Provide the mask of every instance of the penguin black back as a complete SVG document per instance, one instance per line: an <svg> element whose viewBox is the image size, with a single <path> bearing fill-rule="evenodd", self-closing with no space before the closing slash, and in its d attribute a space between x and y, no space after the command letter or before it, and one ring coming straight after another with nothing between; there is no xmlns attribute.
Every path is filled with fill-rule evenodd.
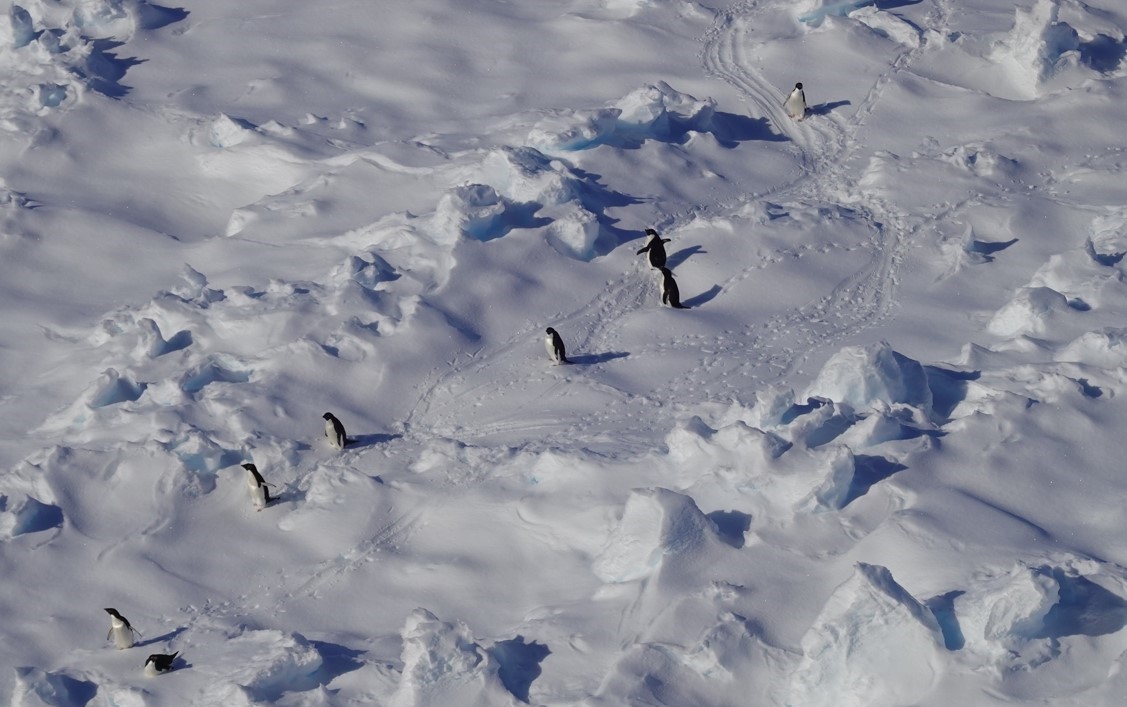
<svg viewBox="0 0 1127 707"><path fill-rule="evenodd" d="M662 278L662 302L674 308L685 308L681 303L679 297L679 289L676 282L668 268L661 268Z"/></svg>

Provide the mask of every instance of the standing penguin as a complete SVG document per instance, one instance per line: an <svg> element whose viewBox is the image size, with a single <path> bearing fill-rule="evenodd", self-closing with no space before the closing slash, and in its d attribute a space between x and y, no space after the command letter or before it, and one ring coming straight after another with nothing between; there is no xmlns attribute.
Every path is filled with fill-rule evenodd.
<svg viewBox="0 0 1127 707"><path fill-rule="evenodd" d="M115 644L118 649L126 649L134 646L134 633L141 635L130 624L128 620L123 616L114 608L107 608L103 609L111 616L111 626L107 636L108 641L112 635Z"/></svg>
<svg viewBox="0 0 1127 707"><path fill-rule="evenodd" d="M651 228L647 228L646 233L651 237L646 246L639 250L637 254L648 252L648 260L652 267L658 269L664 268L667 259L667 255L663 244L671 240L667 238L661 238L657 232Z"/></svg>
<svg viewBox="0 0 1127 707"><path fill-rule="evenodd" d="M345 429L342 423L330 412L327 412L322 416L325 421L325 435L329 440L330 445L339 450L343 449L347 443L347 439Z"/></svg>
<svg viewBox="0 0 1127 707"><path fill-rule="evenodd" d="M159 674L163 674L171 671L173 663L178 655L178 651L172 654L151 654L146 660L143 667L144 673L148 676L155 676Z"/></svg>
<svg viewBox="0 0 1127 707"><path fill-rule="evenodd" d="M264 479L253 463L245 463L240 466L248 471L247 480L247 484L251 494L252 500L256 508L260 511L273 500L270 495L268 488L269 485Z"/></svg>
<svg viewBox="0 0 1127 707"><path fill-rule="evenodd" d="M551 360L556 364L566 364L570 363L566 357L565 347L561 337L553 327L547 327L544 341L546 349Z"/></svg>
<svg viewBox="0 0 1127 707"><path fill-rule="evenodd" d="M803 120L807 111L807 105L803 90L803 85L799 81L784 103L783 106L789 117L796 120Z"/></svg>
<svg viewBox="0 0 1127 707"><path fill-rule="evenodd" d="M686 308L680 303L679 294L679 290L670 270L667 268L661 268L662 278L661 293L662 291L662 303L674 308Z"/></svg>

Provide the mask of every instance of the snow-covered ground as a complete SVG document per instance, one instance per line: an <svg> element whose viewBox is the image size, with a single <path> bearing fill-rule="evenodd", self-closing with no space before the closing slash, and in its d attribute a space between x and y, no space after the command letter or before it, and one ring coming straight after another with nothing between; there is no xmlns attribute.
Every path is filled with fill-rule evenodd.
<svg viewBox="0 0 1127 707"><path fill-rule="evenodd" d="M0 578L0 703L27 706L333 705L850 706L1122 705L1127 697L1127 478L1122 443L1127 424L1127 8L1121 0L699 0L333 0L197 0L179 8L141 0L18 0L0 24ZM651 226L662 234L686 310L661 306L660 277L638 253ZM117 608L140 633L133 648L115 649L105 607ZM254 462L278 499L257 512L241 464ZM542 345L546 326L560 331L572 364L552 366ZM780 104L800 80L810 107L805 121L790 120ZM326 410L342 419L351 442L339 452L322 435ZM141 668L148 654L179 652L171 673L149 678Z"/></svg>

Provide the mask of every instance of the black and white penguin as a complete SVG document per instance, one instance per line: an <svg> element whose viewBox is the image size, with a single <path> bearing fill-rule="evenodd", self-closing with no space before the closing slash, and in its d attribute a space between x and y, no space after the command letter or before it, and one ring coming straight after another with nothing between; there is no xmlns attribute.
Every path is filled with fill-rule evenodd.
<svg viewBox="0 0 1127 707"><path fill-rule="evenodd" d="M130 624L128 620L123 616L114 608L107 608L103 609L111 616L111 626L107 636L108 641L112 636L114 643L118 649L126 649L134 646L134 634L141 635Z"/></svg>
<svg viewBox="0 0 1127 707"><path fill-rule="evenodd" d="M551 360L556 364L566 364L570 363L566 357L565 346L558 332L553 327L547 327L544 341L546 349Z"/></svg>
<svg viewBox="0 0 1127 707"><path fill-rule="evenodd" d="M667 255L663 244L671 240L667 238L661 238L657 232L651 228L647 228L646 232L650 239L645 246L637 252L637 254L648 253L648 259L651 266L658 269L664 268L667 260Z"/></svg>
<svg viewBox="0 0 1127 707"><path fill-rule="evenodd" d="M807 105L803 90L803 84L799 82L788 96L783 106L789 117L796 120L803 120L807 111Z"/></svg>
<svg viewBox="0 0 1127 707"><path fill-rule="evenodd" d="M154 676L170 672L177 656L178 652L171 654L151 654L146 660L143 667L144 671L147 676Z"/></svg>
<svg viewBox="0 0 1127 707"><path fill-rule="evenodd" d="M270 495L268 488L269 485L264 479L253 463L245 463L240 466L248 471L247 479L247 483L252 499L253 504L260 511L274 499Z"/></svg>
<svg viewBox="0 0 1127 707"><path fill-rule="evenodd" d="M667 268L661 268L662 278L661 292L662 294L662 303L674 308L686 308L680 303L679 294L679 290L670 270Z"/></svg>
<svg viewBox="0 0 1127 707"><path fill-rule="evenodd" d="M329 440L330 445L339 450L343 449L347 443L347 439L345 429L342 423L330 412L327 412L322 416L325 421L325 435Z"/></svg>

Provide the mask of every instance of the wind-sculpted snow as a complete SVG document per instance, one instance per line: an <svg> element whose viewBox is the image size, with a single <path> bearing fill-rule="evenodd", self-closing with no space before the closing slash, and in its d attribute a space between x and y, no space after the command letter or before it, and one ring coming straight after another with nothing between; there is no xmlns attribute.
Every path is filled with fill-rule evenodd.
<svg viewBox="0 0 1127 707"><path fill-rule="evenodd" d="M0 484L0 703L18 705L765 705L1119 705L1127 687L1127 557L1122 509L1127 226L1122 136L1127 16L1114 1L926 2L565 0L559 2L241 3L201 0L182 10L138 0L19 0L0 17L0 57L9 69L0 102ZM666 307L646 253L647 228L661 236L684 309ZM136 629L133 648L115 647L104 607L115 607ZM141 668L148 654L179 654L169 673L149 678ZM569 363L554 365L543 348L547 326L565 341ZM781 106L798 81L809 103L799 121ZM342 450L324 436L326 411L348 429Z"/></svg>

